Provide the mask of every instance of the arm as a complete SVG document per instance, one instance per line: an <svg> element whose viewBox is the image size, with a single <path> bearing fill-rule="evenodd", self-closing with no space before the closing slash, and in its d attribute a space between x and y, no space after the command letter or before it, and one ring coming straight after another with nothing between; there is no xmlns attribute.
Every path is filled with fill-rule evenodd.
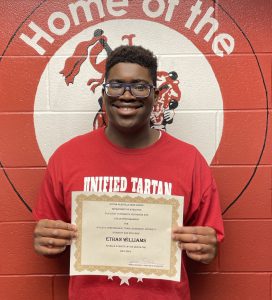
<svg viewBox="0 0 272 300"><path fill-rule="evenodd" d="M62 164L62 160L63 154L59 155L57 150L50 159L48 165L35 206L33 210L33 214L34 218L37 222L33 233L34 241L34 249L38 254L51 256L59 254L65 251L66 247L71 244L72 239L77 236L77 230L75 225L70 224L69 205L70 199L65 198L64 194Z"/></svg>
<svg viewBox="0 0 272 300"><path fill-rule="evenodd" d="M178 242L180 248L186 251L187 256L196 261L199 261L203 263L209 263L216 257L218 244L223 240L224 234L223 222L221 212L218 191L214 180L211 173L210 169L201 155L197 155L195 159L195 164L189 203L189 208L184 216L184 227L177 227L173 229L173 239Z"/></svg>

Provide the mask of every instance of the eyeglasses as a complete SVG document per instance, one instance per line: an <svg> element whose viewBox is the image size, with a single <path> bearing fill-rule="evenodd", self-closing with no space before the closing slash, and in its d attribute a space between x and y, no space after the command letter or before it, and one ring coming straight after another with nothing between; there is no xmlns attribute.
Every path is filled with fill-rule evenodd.
<svg viewBox="0 0 272 300"><path fill-rule="evenodd" d="M122 96L125 92L125 91L129 90L132 95L133 96L137 98L145 98L149 97L151 90L151 89L155 89L156 87L150 84L136 83L128 83L110 82L112 83L107 83L103 84L103 88L104 88L107 95L111 97L118 97Z"/></svg>

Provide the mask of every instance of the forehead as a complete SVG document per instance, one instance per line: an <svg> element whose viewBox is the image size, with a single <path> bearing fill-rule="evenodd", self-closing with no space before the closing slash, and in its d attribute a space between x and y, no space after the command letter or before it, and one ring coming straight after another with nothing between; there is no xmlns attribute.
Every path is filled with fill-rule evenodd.
<svg viewBox="0 0 272 300"><path fill-rule="evenodd" d="M108 76L108 80L121 80L127 82L138 80L142 80L148 82L152 82L152 79L150 73L148 69L138 64L133 63L129 63L123 62L124 63L119 63L113 66L109 71Z"/></svg>

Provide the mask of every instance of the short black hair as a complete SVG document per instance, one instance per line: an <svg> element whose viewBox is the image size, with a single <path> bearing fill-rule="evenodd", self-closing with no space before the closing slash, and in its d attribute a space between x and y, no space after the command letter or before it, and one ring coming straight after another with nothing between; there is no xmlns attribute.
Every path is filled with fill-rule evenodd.
<svg viewBox="0 0 272 300"><path fill-rule="evenodd" d="M105 79L107 79L109 74L110 69L115 65L119 63L125 62L139 64L139 65L148 69L152 79L154 85L156 86L157 76L157 58L150 50L146 49L141 46L130 46L120 46L114 49L109 55L106 61Z"/></svg>

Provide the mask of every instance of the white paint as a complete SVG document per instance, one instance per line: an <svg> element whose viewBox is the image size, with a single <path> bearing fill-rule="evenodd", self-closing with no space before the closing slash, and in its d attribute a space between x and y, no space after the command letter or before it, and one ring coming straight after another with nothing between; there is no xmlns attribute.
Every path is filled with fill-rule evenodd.
<svg viewBox="0 0 272 300"><path fill-rule="evenodd" d="M218 29L219 25L219 22L214 18L210 16L214 13L214 8L212 7L210 7L197 25L194 30L194 31L197 35L203 29L205 25L210 24L211 26L211 27L206 35L205 34L204 40L208 42L214 34Z"/></svg>
<svg viewBox="0 0 272 300"><path fill-rule="evenodd" d="M79 17L79 12L83 11L87 22L89 22L93 20L92 14L91 11L91 6L95 5L98 11L100 19L104 17L105 15L103 5L101 0L88 0L86 1L80 0L70 4L68 6L70 10L75 26L80 24Z"/></svg>
<svg viewBox="0 0 272 300"><path fill-rule="evenodd" d="M200 9L202 5L202 1L197 1L197 3L193 6L192 6L190 10L191 10L191 14L185 25L186 28L191 29L191 27L194 21L196 20L197 16L201 14L201 9Z"/></svg>
<svg viewBox="0 0 272 300"><path fill-rule="evenodd" d="M156 18L162 15L164 11L165 7L165 5L164 0L155 0L157 2L158 6L157 10L155 11L150 10L150 6L149 8L150 3L154 1L154 0L144 0L143 3L143 10L146 15L151 18Z"/></svg>
<svg viewBox="0 0 272 300"><path fill-rule="evenodd" d="M221 139L223 127L223 114L219 115L221 120L217 120L217 112L223 112L223 102L219 85L211 67L205 56L195 46L189 39L168 27L154 22L139 20L114 20L101 23L91 27L74 36L61 47L51 59L43 73L36 93L34 109L34 122L37 141L46 162L58 146L75 136L85 133L91 130L94 117L99 107L97 100L100 95L101 87L93 95L86 83L91 78L99 78L99 74L92 68L88 60L85 61L73 84L66 86L64 79L59 73L63 68L66 57L72 55L76 46L80 42L91 38L95 29L99 28L103 30L108 38L108 43L112 49L127 41L122 42L122 35L133 33L136 35L133 43L149 48L159 57L159 70L170 71L174 70L178 73L182 94L182 98L175 115L173 124L167 126L168 132L181 139L197 146L209 163L213 158ZM46 99L49 88L50 111L44 113L48 108ZM158 41L158 32L162 38ZM104 58L107 53L103 53Z"/></svg>
<svg viewBox="0 0 272 300"><path fill-rule="evenodd" d="M224 51L219 47L223 48L228 55L234 50L235 42L233 37L228 34L224 33L222 33L215 37L215 38L212 45L212 48L214 52L215 53L219 56L223 57L224 55Z"/></svg>
<svg viewBox="0 0 272 300"><path fill-rule="evenodd" d="M45 52L46 51L39 43L41 39L44 39L51 44L54 42L54 38L52 37L33 22L30 22L29 27L31 29L34 31L34 35L31 37L30 37L25 34L21 34L20 37L24 42L34 49L38 53L42 56Z"/></svg>
<svg viewBox="0 0 272 300"><path fill-rule="evenodd" d="M166 21L170 22L172 18L174 12L175 6L178 6L179 4L179 0L168 0L168 3L169 5L166 13L165 20Z"/></svg>
<svg viewBox="0 0 272 300"><path fill-rule="evenodd" d="M48 20L48 26L51 32L55 34L60 36L65 34L66 33L67 33L70 28L70 21L69 17L65 14L61 12L55 12L51 14ZM55 26L55 22L57 19L61 19L63 23L63 27L61 28L59 28Z"/></svg>
<svg viewBox="0 0 272 300"><path fill-rule="evenodd" d="M122 0L118 2L111 0L107 0L107 7L108 11L112 16L119 17L124 15L128 12L124 9L121 9L117 10L113 8L127 7L128 7L128 0Z"/></svg>

